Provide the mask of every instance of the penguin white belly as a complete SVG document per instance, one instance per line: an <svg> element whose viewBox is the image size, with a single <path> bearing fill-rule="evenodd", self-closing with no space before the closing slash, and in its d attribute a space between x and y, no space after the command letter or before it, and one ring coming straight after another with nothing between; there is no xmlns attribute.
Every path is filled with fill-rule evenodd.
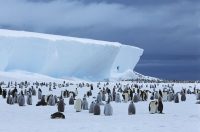
<svg viewBox="0 0 200 132"><path fill-rule="evenodd" d="M77 99L74 105L74 107L78 113L79 112L81 111L81 99Z"/></svg>
<svg viewBox="0 0 200 132"><path fill-rule="evenodd" d="M157 101L154 101L150 102L150 107L149 105L150 108L149 113L152 114L157 113L158 107L157 103L155 102Z"/></svg>

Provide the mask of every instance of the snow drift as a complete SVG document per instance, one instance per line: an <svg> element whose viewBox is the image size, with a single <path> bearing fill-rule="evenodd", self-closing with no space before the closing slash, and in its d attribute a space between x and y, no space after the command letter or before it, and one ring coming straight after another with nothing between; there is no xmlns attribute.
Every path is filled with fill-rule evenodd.
<svg viewBox="0 0 200 132"><path fill-rule="evenodd" d="M67 77L76 77L84 79L96 80L108 78L110 77L112 71L116 71L118 66L118 72L121 73L129 69L133 69L139 60L144 50L136 47L123 45L117 42L111 42L95 40L78 38L55 35L28 32L20 31L16 31L0 29L0 61L1 59L0 67L0 71L7 71L18 70L32 72L60 78Z"/></svg>

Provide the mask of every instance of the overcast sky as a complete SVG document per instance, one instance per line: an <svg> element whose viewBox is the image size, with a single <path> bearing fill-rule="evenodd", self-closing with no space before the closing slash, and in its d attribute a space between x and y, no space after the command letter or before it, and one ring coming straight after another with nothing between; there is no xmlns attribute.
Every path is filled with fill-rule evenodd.
<svg viewBox="0 0 200 132"><path fill-rule="evenodd" d="M200 79L200 0L0 0L0 28L22 30L63 35L88 38L111 41L117 41L124 44L137 46L144 49L144 53L135 70L136 71L146 75L169 79Z"/></svg>

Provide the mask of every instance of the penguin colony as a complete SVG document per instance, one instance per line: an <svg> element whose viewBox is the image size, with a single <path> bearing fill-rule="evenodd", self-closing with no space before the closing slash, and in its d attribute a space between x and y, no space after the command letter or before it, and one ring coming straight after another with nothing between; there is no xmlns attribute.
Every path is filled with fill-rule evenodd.
<svg viewBox="0 0 200 132"><path fill-rule="evenodd" d="M142 101L150 101L147 112L148 110L150 114L160 113L158 114L163 114L164 106L163 102L175 102L173 103L185 102L187 94L191 94L195 95L197 100L196 104L200 104L200 89L194 87L193 90L184 88L180 91L175 93L174 84L162 85L163 89L156 90L156 88L160 84L148 84L151 86L146 85L133 83L125 85L118 83L111 87L108 82L104 83L100 82L96 84L96 87L99 91L97 95L93 95L94 84L84 83L73 84L73 83L64 82L60 84L54 82L52 83L40 82L42 83L36 82L33 83L26 81L18 83L12 81L7 83L3 82L0 82L0 94L4 100L5 99L7 104L12 105L16 104L21 107L27 105L33 105L32 97L37 97L38 101L35 106L53 106L57 107L57 111L50 116L51 119L65 119L64 113L66 105L74 105L75 112L80 112L83 110L87 110L89 114L97 115L101 115L102 112L106 116L112 116L114 111L111 102L116 103L129 103L127 110L128 111L128 115L132 115L136 114L136 110L135 103L138 103ZM44 95L41 88L47 88L51 91L62 88L60 95L61 96L57 96L52 94L48 95ZM79 97L79 89L83 88L87 86L90 90L86 92L82 98ZM77 88L70 92L67 88L71 85L76 85ZM89 104L86 99L92 97L93 101ZM65 102L64 98L69 98L69 102ZM144 90L145 87L150 87L150 90ZM104 106L104 109L102 111L100 106Z"/></svg>

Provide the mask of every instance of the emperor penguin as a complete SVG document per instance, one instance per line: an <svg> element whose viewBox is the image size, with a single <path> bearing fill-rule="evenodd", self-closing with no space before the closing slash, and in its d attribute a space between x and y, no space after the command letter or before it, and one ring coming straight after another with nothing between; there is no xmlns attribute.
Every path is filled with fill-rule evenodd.
<svg viewBox="0 0 200 132"><path fill-rule="evenodd" d="M149 112L150 114L154 114L157 113L158 109L158 102L156 101L151 101L149 104Z"/></svg>

